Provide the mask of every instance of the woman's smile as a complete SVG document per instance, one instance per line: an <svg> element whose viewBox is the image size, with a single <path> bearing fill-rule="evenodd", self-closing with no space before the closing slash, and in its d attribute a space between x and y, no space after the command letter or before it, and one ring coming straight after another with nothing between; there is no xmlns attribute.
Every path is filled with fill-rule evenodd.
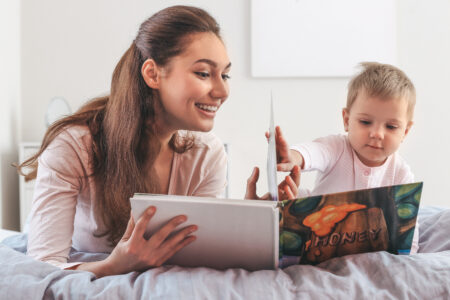
<svg viewBox="0 0 450 300"><path fill-rule="evenodd" d="M220 102L219 104L211 104L195 103L195 105L201 113L209 117L214 117L220 106Z"/></svg>

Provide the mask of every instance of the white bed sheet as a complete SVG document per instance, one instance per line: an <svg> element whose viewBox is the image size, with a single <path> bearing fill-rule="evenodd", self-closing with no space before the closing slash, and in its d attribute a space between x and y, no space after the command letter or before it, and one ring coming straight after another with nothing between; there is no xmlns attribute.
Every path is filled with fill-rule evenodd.
<svg viewBox="0 0 450 300"><path fill-rule="evenodd" d="M20 232L3 229L0 229L0 242L4 240L6 238L10 236L17 235L15 234L20 234Z"/></svg>

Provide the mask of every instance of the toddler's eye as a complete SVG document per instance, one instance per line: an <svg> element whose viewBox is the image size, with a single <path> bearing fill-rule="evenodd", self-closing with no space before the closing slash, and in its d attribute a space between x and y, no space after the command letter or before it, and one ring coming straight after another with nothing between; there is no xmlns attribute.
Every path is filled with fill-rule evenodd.
<svg viewBox="0 0 450 300"><path fill-rule="evenodd" d="M364 125L370 125L371 123L371 121L365 120L359 120L360 123Z"/></svg>
<svg viewBox="0 0 450 300"><path fill-rule="evenodd" d="M207 72L194 72L195 74L202 78L206 78L210 76L211 75Z"/></svg>
<svg viewBox="0 0 450 300"><path fill-rule="evenodd" d="M390 124L386 125L386 127L390 130L394 130L398 128L398 126L396 125L388 125Z"/></svg>
<svg viewBox="0 0 450 300"><path fill-rule="evenodd" d="M222 74L222 79L225 81L229 80L230 78L231 80L231 76L228 74Z"/></svg>

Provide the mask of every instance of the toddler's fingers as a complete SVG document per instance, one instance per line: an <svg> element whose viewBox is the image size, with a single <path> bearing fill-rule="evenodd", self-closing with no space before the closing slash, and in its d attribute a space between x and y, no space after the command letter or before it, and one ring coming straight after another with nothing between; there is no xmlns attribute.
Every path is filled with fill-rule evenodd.
<svg viewBox="0 0 450 300"><path fill-rule="evenodd" d="M287 199L291 200L296 198L296 194L295 196L294 194L291 190L289 186L285 186L285 194L286 192Z"/></svg>
<svg viewBox="0 0 450 300"><path fill-rule="evenodd" d="M280 126L276 126L275 130L276 134L276 137L279 143L280 142L287 144L286 140L285 139L281 129Z"/></svg>
<svg viewBox="0 0 450 300"><path fill-rule="evenodd" d="M278 163L277 166L277 171L286 172L292 172L294 167L296 166L292 163L288 162L289 163Z"/></svg>
<svg viewBox="0 0 450 300"><path fill-rule="evenodd" d="M280 137L281 139L283 136L280 126L276 126L275 128L276 134L276 136Z"/></svg>

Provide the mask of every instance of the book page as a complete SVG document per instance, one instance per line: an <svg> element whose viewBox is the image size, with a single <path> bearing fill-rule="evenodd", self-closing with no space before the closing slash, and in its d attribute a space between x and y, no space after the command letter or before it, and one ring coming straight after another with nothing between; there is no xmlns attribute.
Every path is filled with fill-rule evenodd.
<svg viewBox="0 0 450 300"><path fill-rule="evenodd" d="M273 103L273 98L271 93L270 119L269 134L268 148L267 163L268 188L272 200L278 201L277 173L276 149L275 136L274 120Z"/></svg>

